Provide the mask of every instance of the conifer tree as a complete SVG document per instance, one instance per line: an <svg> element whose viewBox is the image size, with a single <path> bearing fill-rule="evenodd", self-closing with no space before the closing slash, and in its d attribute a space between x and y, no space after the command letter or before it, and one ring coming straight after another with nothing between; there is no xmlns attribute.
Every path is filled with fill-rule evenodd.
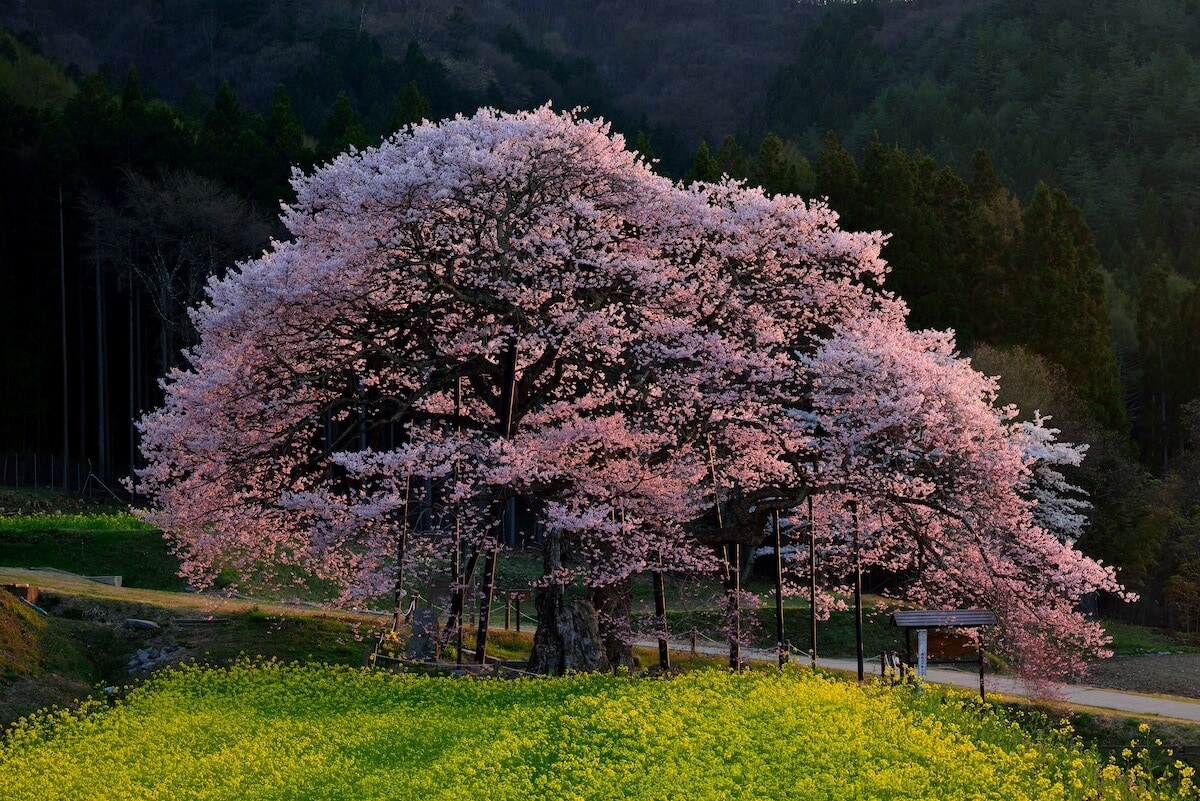
<svg viewBox="0 0 1200 801"><path fill-rule="evenodd" d="M823 149L819 155L815 166L816 190L818 194L828 198L831 206L840 213L847 228L859 228L858 201L859 181L858 166L853 156L844 147L834 132L830 131L825 136Z"/></svg>
<svg viewBox="0 0 1200 801"><path fill-rule="evenodd" d="M1138 350L1142 369L1142 395L1138 417L1142 433L1141 440L1149 452L1145 454L1158 469L1167 469L1178 436L1170 419L1178 403L1174 390L1176 370L1174 346L1177 332L1175 307L1170 296L1168 271L1160 261L1150 268L1143 279L1137 313Z"/></svg>
<svg viewBox="0 0 1200 801"><path fill-rule="evenodd" d="M1104 280L1094 240L1080 213L1063 192L1039 182L1032 201L1023 214L1022 231L1011 268L1010 283L1022 337L1033 350L1061 364L1100 423L1121 430L1127 427L1111 340L1111 325L1106 308Z"/></svg>
<svg viewBox="0 0 1200 801"><path fill-rule="evenodd" d="M719 173L735 179L745 179L747 172L746 159L744 151L733 136L726 136L716 157Z"/></svg>
<svg viewBox="0 0 1200 801"><path fill-rule="evenodd" d="M399 109L391 122L391 130L396 131L407 125L420 123L430 118L430 105L428 100L424 97L415 81L410 81L405 87ZM455 6L456 10L462 10Z"/></svg>
<svg viewBox="0 0 1200 801"><path fill-rule="evenodd" d="M328 116L316 149L316 157L319 162L327 162L352 147L360 150L370 145L370 138L366 133L352 104L348 95L342 90L338 95Z"/></svg>
<svg viewBox="0 0 1200 801"><path fill-rule="evenodd" d="M721 178L721 172L718 162L711 154L706 141L701 141L692 162L692 166L685 177L685 182L690 183L695 181L716 182Z"/></svg>

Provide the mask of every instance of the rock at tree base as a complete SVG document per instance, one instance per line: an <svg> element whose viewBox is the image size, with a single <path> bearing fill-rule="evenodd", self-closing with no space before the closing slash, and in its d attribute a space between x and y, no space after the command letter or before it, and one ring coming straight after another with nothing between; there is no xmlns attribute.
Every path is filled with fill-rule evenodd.
<svg viewBox="0 0 1200 801"><path fill-rule="evenodd" d="M413 613L412 624L412 631L407 648L407 656L409 660L424 661L436 660L437 654L437 633L438 623L436 614L430 608L416 608Z"/></svg>

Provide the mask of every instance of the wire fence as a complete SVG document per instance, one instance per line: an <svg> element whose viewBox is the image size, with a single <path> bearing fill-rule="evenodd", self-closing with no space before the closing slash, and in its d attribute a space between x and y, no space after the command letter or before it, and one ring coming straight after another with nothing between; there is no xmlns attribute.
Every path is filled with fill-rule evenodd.
<svg viewBox="0 0 1200 801"><path fill-rule="evenodd" d="M102 481L94 472L89 462L65 460L60 454L28 452L2 452L0 456L0 486L21 490L53 489L79 493L94 497L112 497L123 501L127 495L119 483Z"/></svg>

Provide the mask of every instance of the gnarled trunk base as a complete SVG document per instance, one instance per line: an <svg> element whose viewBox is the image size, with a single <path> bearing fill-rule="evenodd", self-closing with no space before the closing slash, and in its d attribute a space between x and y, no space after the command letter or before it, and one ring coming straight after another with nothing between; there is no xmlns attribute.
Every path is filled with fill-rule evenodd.
<svg viewBox="0 0 1200 801"><path fill-rule="evenodd" d="M591 672L599 667L599 636L595 608L584 598L565 599L565 587L561 584L551 584L538 590L534 596L539 618L528 668L531 672L555 675L561 675L568 671ZM562 566L562 551L561 534L553 531L548 533L543 546L544 570L546 576L557 575Z"/></svg>
<svg viewBox="0 0 1200 801"><path fill-rule="evenodd" d="M600 666L599 647L599 635L595 611L589 601L580 597L564 602L562 585L541 589L537 594L538 624L528 668L531 672L556 675L562 675L568 671L584 672L595 671Z"/></svg>
<svg viewBox="0 0 1200 801"><path fill-rule="evenodd" d="M631 668L635 667L632 643L633 639L630 621L632 590L629 579L617 583L593 588L592 598L597 614L600 642L600 670L615 671L620 667Z"/></svg>

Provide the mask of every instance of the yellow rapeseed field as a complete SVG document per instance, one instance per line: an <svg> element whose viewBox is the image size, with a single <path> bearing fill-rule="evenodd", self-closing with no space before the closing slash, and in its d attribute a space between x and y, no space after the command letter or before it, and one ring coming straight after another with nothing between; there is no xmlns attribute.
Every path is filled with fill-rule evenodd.
<svg viewBox="0 0 1200 801"><path fill-rule="evenodd" d="M908 688L862 687L800 669L737 675L711 669L665 680L579 674L560 679L478 680L420 677L324 666L245 662L226 669L185 668L160 675L110 708L92 705L78 713L49 712L17 724L0 747L0 785L5 799L134 800L238 799L390 799L872 799L1032 800L1192 797L1190 769L1179 763L1167 776L1151 777L1132 753L1118 766L1080 749L1065 732L1041 733L965 696L949 698Z"/></svg>

